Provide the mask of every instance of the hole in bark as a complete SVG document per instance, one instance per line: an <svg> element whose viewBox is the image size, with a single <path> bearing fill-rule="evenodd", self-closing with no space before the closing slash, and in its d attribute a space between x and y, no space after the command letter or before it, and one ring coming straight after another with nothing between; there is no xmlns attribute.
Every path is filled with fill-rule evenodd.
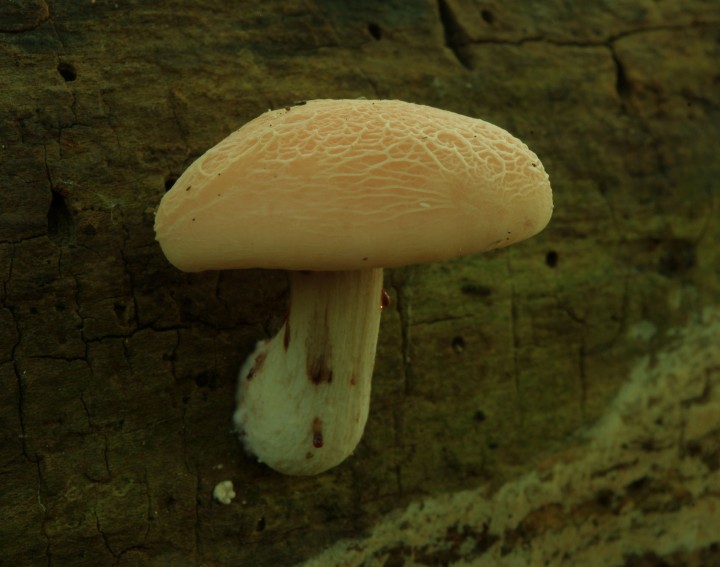
<svg viewBox="0 0 720 567"><path fill-rule="evenodd" d="M625 99L629 97L631 90L631 85L628 79L625 68L621 61L617 57L613 57L615 66L616 78L615 88L618 95L621 99Z"/></svg>
<svg viewBox="0 0 720 567"><path fill-rule="evenodd" d="M614 497L614 493L609 489L602 489L596 493L596 502L603 508L607 509L611 508L613 503Z"/></svg>
<svg viewBox="0 0 720 567"><path fill-rule="evenodd" d="M166 499L165 503L165 507L168 512L174 512L177 506L177 500L173 497L171 496Z"/></svg>
<svg viewBox="0 0 720 567"><path fill-rule="evenodd" d="M551 268L555 268L557 266L558 260L558 256L557 252L553 251L549 251L546 255L546 265Z"/></svg>
<svg viewBox="0 0 720 567"><path fill-rule="evenodd" d="M195 378L195 382L197 386L202 388L207 387L212 387L214 380L213 381L214 376L211 371L205 371L198 374Z"/></svg>
<svg viewBox="0 0 720 567"><path fill-rule="evenodd" d="M77 79L77 73L75 68L72 64L65 62L60 62L57 67L59 73L66 82L71 82Z"/></svg>
<svg viewBox="0 0 720 567"><path fill-rule="evenodd" d="M127 305L124 304L119 302L115 302L113 306L114 311L117 318L121 320L125 318L124 317L127 311Z"/></svg>
<svg viewBox="0 0 720 567"><path fill-rule="evenodd" d="M696 260L695 244L691 241L686 239L673 239L663 245L663 251L659 260L659 272L664 276L669 277L681 275L694 267Z"/></svg>
<svg viewBox="0 0 720 567"><path fill-rule="evenodd" d="M457 336L453 338L452 342L452 346L453 350L457 353L460 353L464 351L466 345L465 344L464 338L461 336Z"/></svg>
<svg viewBox="0 0 720 567"><path fill-rule="evenodd" d="M71 211L62 195L53 190L50 206L47 215L47 233L49 238L58 245L66 244L72 241L74 233L74 219Z"/></svg>
<svg viewBox="0 0 720 567"><path fill-rule="evenodd" d="M480 284L469 283L461 285L461 292L465 294L480 297L487 297L492 294L492 290L488 287Z"/></svg>
<svg viewBox="0 0 720 567"><path fill-rule="evenodd" d="M257 522L256 527L256 531L258 532L263 532L266 526L266 521L264 517L261 517Z"/></svg>
<svg viewBox="0 0 720 567"><path fill-rule="evenodd" d="M649 481L648 477L644 476L629 483L625 487L628 492L632 492L636 493L643 490L649 485Z"/></svg>
<svg viewBox="0 0 720 567"><path fill-rule="evenodd" d="M484 21L489 24L493 24L495 20L495 18L493 14L488 10L482 10L481 12L481 16Z"/></svg>
<svg viewBox="0 0 720 567"><path fill-rule="evenodd" d="M474 420L478 422L484 422L486 419L486 414L481 410L479 410L475 412L474 416Z"/></svg>
<svg viewBox="0 0 720 567"><path fill-rule="evenodd" d="M372 22L368 24L368 31L372 37L376 40L380 40L382 37L382 31L381 27L377 24Z"/></svg>

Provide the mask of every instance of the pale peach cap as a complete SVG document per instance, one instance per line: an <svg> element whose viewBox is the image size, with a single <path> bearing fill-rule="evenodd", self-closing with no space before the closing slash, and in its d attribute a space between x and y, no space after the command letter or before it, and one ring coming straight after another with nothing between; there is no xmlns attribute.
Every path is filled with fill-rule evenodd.
<svg viewBox="0 0 720 567"><path fill-rule="evenodd" d="M162 199L155 218L156 237L169 261L183 271L241 268L277 268L295 270L350 270L429 262L506 246L534 235L547 225L553 209L550 181L539 159L525 144L502 129L487 122L439 109L395 100L316 100L265 113L248 123L194 161Z"/></svg>

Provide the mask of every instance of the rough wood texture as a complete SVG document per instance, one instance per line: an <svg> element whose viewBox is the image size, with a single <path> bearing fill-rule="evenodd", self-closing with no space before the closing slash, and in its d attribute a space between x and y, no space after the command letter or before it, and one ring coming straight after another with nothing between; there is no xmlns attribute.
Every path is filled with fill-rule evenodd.
<svg viewBox="0 0 720 567"><path fill-rule="evenodd" d="M340 542L303 566L367 567L398 564L409 565L470 565L478 567L505 565L565 565L706 566L718 564L718 489L720 482L718 423L720 412L720 310L706 309L697 322L676 331L677 343L666 352L639 361L602 419L585 433L585 444L551 455L531 471L493 491L484 487L426 498L377 523L367 537Z"/></svg>
<svg viewBox="0 0 720 567"><path fill-rule="evenodd" d="M281 565L304 560L341 538L358 536L391 511L431 494L481 487L501 487L583 442L576 434L602 417L638 356L662 352L675 328L686 327L720 297L718 197L720 125L720 9L714 0L561 2L442 0L347 2L316 0L123 2L18 0L0 3L0 437L0 565ZM283 274L255 271L184 275L167 264L153 238L153 211L164 191L196 156L259 112L301 99L357 97L407 99L483 118L511 130L537 153L550 173L556 200L555 218L543 235L504 252L391 271L385 281L395 306L384 314L369 424L356 456L328 474L306 479L281 477L244 456L230 426L237 370L256 340L279 326L287 290ZM718 487L709 484L718 467L718 428L709 427L699 448L717 521ZM238 497L228 507L211 500L214 485L232 478ZM385 565L410 564L410 557L398 552ZM717 557L717 544L688 551ZM720 388L715 372L708 391ZM674 560L657 547L658 558Z"/></svg>

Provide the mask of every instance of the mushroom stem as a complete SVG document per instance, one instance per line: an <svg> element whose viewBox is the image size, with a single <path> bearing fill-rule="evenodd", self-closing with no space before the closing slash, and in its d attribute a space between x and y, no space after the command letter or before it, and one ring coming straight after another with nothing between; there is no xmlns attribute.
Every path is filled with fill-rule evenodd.
<svg viewBox="0 0 720 567"><path fill-rule="evenodd" d="M321 272L290 272L291 293L289 314L283 326L273 338L259 343L240 371L234 422L248 451L273 469L288 475L310 475L322 472L339 464L353 452L362 435L369 411L371 383L380 319L383 269L375 268L355 271Z"/></svg>

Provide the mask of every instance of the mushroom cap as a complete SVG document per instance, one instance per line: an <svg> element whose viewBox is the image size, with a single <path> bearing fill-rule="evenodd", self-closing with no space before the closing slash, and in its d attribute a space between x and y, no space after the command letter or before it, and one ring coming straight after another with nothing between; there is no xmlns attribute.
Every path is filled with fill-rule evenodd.
<svg viewBox="0 0 720 567"><path fill-rule="evenodd" d="M552 194L548 177L539 159L525 144L502 129L487 122L431 107L393 100L316 100L265 113L241 127L196 160L162 198L155 219L156 237L169 261L183 271L241 268L278 268L294 270L350 270L429 262L506 246L534 235L545 227L552 213Z"/></svg>

